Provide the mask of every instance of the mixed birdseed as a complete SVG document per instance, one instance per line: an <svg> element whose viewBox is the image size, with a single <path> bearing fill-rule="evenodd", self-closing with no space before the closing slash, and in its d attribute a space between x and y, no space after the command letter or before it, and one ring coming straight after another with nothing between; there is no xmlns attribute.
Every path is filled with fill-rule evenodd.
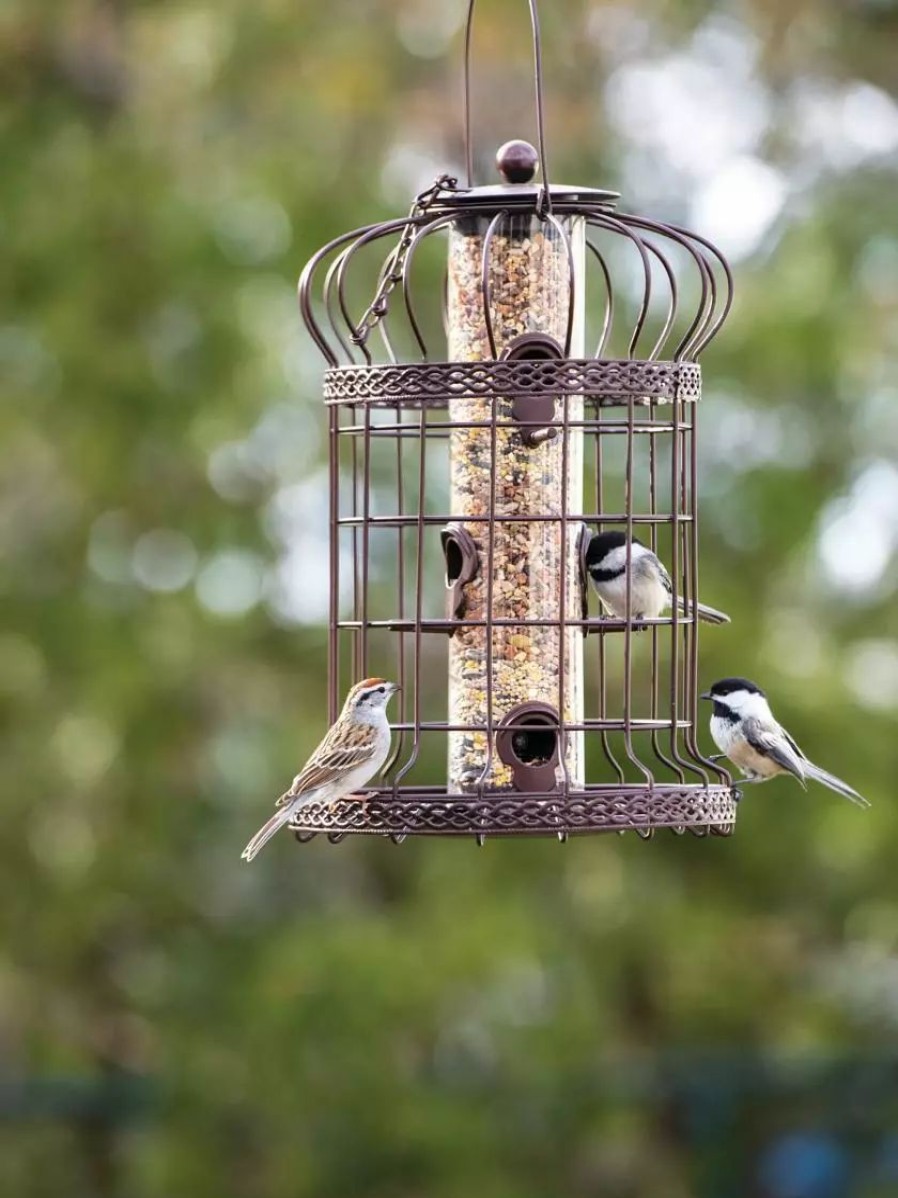
<svg viewBox="0 0 898 1198"><path fill-rule="evenodd" d="M563 539L561 520L523 520L495 524L492 547L484 518L491 508L497 517L562 516L563 503L570 515L582 511L582 429L568 430L566 455L560 428L556 436L532 447L513 417L511 400L495 400L496 429L490 427L494 400L487 398L453 398L450 402L450 422L482 422L483 427L452 430L450 442L451 511L475 541L481 565L477 575L464 589L463 621L485 620L489 607L495 620L544 621L541 626L523 623L494 627L491 634L492 698L491 724L494 729L519 704L537 700L559 710L562 640L564 644L564 717L575 724L583 719L583 638L579 628L559 629L563 570L567 618L580 618L580 583L576 543L580 522L573 518ZM564 345L570 299L568 248L553 230L529 219L510 218L491 241L489 273L492 322L497 356L519 335L534 332L547 333ZM449 262L448 315L450 361L481 361L492 357L484 316L482 260L486 219L452 231ZM449 644L449 723L487 727L487 683L488 647L486 627L460 626ZM486 731L451 732L449 743L449 789L473 792L481 782L491 790L512 789L512 771L489 745ZM577 732L567 734L565 762L570 784L583 783L583 736ZM568 420L582 420L583 400L570 399ZM556 422L562 423L562 403L556 401Z"/></svg>

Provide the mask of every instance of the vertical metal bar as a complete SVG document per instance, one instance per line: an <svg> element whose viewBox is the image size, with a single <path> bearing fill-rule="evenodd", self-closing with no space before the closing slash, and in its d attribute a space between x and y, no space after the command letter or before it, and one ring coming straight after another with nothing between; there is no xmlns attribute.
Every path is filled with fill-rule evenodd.
<svg viewBox="0 0 898 1198"><path fill-rule="evenodd" d="M658 720L659 648L659 628L656 624L652 629L651 701L651 720ZM649 477L650 511L653 516L657 516L657 432L653 431L649 438ZM659 731L654 729L651 736L652 746L656 757L676 775L681 783L685 781L685 775L678 765L665 755L661 747ZM657 526L654 522L651 526L651 550L658 554ZM650 401L649 411L651 423L655 424L658 407L657 400L653 397Z"/></svg>
<svg viewBox="0 0 898 1198"><path fill-rule="evenodd" d="M370 492L372 483L371 474L371 410L369 405L365 403L363 424L364 450L363 501L362 524L362 582L361 587L360 673L361 678L369 677L368 652L368 620L370 540Z"/></svg>
<svg viewBox="0 0 898 1198"><path fill-rule="evenodd" d="M688 666L693 629L697 620L697 614L694 609L695 595L690 596L690 565L688 551L688 524L682 521L680 531L682 550L683 612L683 652L684 668L681 674L681 704L685 717L688 713L688 691L689 673ZM679 433L681 442L680 459L680 485L679 512L682 517L688 514L686 489L688 457L687 430L686 419L687 414L684 409L682 413L683 421Z"/></svg>
<svg viewBox="0 0 898 1198"><path fill-rule="evenodd" d="M543 80L541 36L536 0L528 0L531 21L537 132L537 146L541 169L543 193L540 200L539 211L551 212L551 196L545 144ZM465 27L463 91L466 169L468 187L473 187L473 149L471 131L471 51L474 9L476 0L469 0Z"/></svg>
<svg viewBox="0 0 898 1198"><path fill-rule="evenodd" d="M683 524L680 514L681 510L681 450L682 402L679 395L675 395L672 407L673 415L671 476L672 554L670 575L672 584L671 607L671 644L672 648L670 689L671 737L670 751L673 758L683 768L695 773L697 768L681 754L679 746L680 696L680 634L681 621L679 608L681 564L681 531Z"/></svg>
<svg viewBox="0 0 898 1198"><path fill-rule="evenodd" d="M634 528L634 487L633 482L634 468L635 414L634 396L630 393L627 400L627 435L625 493L626 537L626 621L624 631L624 740L627 756L645 777L650 789L654 788L654 776L634 751L632 737L632 645L634 615L632 607L632 556Z"/></svg>
<svg viewBox="0 0 898 1198"><path fill-rule="evenodd" d="M482 802L484 785L492 770L494 750L493 666L494 631L493 616L495 539L498 466L498 425L499 399L494 393L490 400L491 419L490 436L490 499L487 516L487 545L485 617L486 707L486 736L487 740L485 762L477 782L478 796Z"/></svg>
<svg viewBox="0 0 898 1198"><path fill-rule="evenodd" d="M352 529L353 585L353 620L358 623L361 618L361 610L359 568L359 530L357 521L359 514L359 500L358 496L359 480L358 449L356 433L350 433L352 486L352 514L354 523ZM359 633L355 631L353 637L353 648L352 653L354 682L366 677L362 669ZM357 423L357 409L354 403L350 408L350 421L354 427Z"/></svg>
<svg viewBox="0 0 898 1198"><path fill-rule="evenodd" d="M338 628L340 595L340 575L339 480L340 430L341 411L340 406L335 404L329 408L329 559L330 583L329 606L328 659L328 718L331 726L337 718L340 707L340 633Z"/></svg>
<svg viewBox="0 0 898 1198"><path fill-rule="evenodd" d="M700 763L698 771L707 787L709 780L708 774L700 767L704 762L696 742L697 706L698 642L699 636L697 531L696 510L697 470L695 432L696 404L692 404L688 428L684 430L683 513L690 518L684 526L684 547L688 577L688 589L691 593L690 606L693 618L688 626L689 632L687 648L684 693L684 706L690 725L686 730L685 741L687 751L695 761Z"/></svg>
<svg viewBox="0 0 898 1198"><path fill-rule="evenodd" d="M678 703L679 689L679 576L680 567L679 554L679 463L680 441L679 433L680 415L679 403L675 395L673 403L673 421L670 498L672 525L670 574L672 583L671 606L671 667L670 688L671 752L676 761L682 765L677 744Z"/></svg>
<svg viewBox="0 0 898 1198"><path fill-rule="evenodd" d="M692 583L694 602L698 604L699 594L698 551L699 538L698 525L697 423L699 412L699 403L697 398L692 404L691 412L690 455L690 531L692 555ZM691 679L688 712L691 725L687 739L687 746L691 754L705 767L716 775L718 782L732 786L732 779L727 771L708 759L700 750L697 739L698 705L698 622L697 617L691 659L689 665ZM706 785L708 780L705 774Z"/></svg>
<svg viewBox="0 0 898 1198"><path fill-rule="evenodd" d="M565 713L567 694L566 652L570 637L566 624L567 616L567 574L570 549L569 536L568 489L569 430L569 395L565 392L562 397L561 493L561 514L559 534L561 538L559 594L560 611L559 630L560 645L558 690L559 744L559 761L562 772L564 797L569 797L571 780L567 760L567 722Z"/></svg>
<svg viewBox="0 0 898 1198"><path fill-rule="evenodd" d="M593 434L595 438L596 492L595 511L600 514L604 514L604 452L602 427L603 412L600 396L595 399L596 409L596 427ZM599 679L598 684L599 716L600 720L607 720L606 644L604 631L597 636L598 664ZM601 740L605 757L614 769L619 783L623 784L625 780L624 772L613 752L608 732L603 728L601 732ZM599 601L601 614L602 614L601 601Z"/></svg>
<svg viewBox="0 0 898 1198"><path fill-rule="evenodd" d="M404 409L399 402L396 411L396 466L397 514L400 518L397 524L397 616L401 626L405 622L405 560L404 549L405 529L401 519L404 514L403 439ZM401 627L397 634L397 679L402 689L397 698L399 709L398 722L403 725L406 721L407 696L406 691L405 632ZM402 753L406 733L401 729L395 739L394 746L382 773L387 776L394 768ZM396 786L394 781L394 798Z"/></svg>
<svg viewBox="0 0 898 1198"><path fill-rule="evenodd" d="M691 723L686 732L686 748L697 761L702 761L696 740L696 726L698 718L698 531L696 516L697 463L696 459L696 405L692 404L691 427L687 437L688 451L688 501L686 505L686 514L692 516L686 527L686 553L694 617L686 670L686 714ZM708 785L708 775L705 775L705 785Z"/></svg>
<svg viewBox="0 0 898 1198"><path fill-rule="evenodd" d="M394 782L394 793L399 784L417 762L420 750L421 728L421 675L422 619L424 580L425 503L428 406L422 404L419 411L418 434L419 445L417 514L416 531L416 566L413 673L414 678L413 739L412 749L407 761L397 773Z"/></svg>
<svg viewBox="0 0 898 1198"><path fill-rule="evenodd" d="M633 495L632 491L633 469L633 419L634 415L632 394L628 398L628 417L627 440L625 459L625 483L624 508L626 519L625 588L624 668L624 736L627 755L632 761L631 718L631 679L633 618L632 605L632 547L633 525Z"/></svg>

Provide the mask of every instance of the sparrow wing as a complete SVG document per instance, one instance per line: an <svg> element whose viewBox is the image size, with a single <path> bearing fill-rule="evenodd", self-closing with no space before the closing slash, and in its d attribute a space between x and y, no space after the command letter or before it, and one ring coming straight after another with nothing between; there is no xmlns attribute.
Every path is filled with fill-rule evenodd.
<svg viewBox="0 0 898 1198"><path fill-rule="evenodd" d="M797 745L785 730L778 724L772 727L756 718L749 717L742 721L742 731L746 740L753 749L761 755L767 757L795 776L805 786L805 759Z"/></svg>
<svg viewBox="0 0 898 1198"><path fill-rule="evenodd" d="M349 772L375 759L377 748L377 741L374 728L363 724L347 733L344 729L332 729L301 771L295 778L289 790L277 800L277 807L290 802L298 796L327 785L342 778Z"/></svg>

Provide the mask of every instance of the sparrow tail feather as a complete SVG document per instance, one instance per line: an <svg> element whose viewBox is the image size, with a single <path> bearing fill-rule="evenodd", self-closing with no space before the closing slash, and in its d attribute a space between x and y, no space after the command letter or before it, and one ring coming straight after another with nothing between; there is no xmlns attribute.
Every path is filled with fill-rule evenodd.
<svg viewBox="0 0 898 1198"><path fill-rule="evenodd" d="M252 838L241 855L241 859L251 862L261 850L282 826L288 823L295 811L295 805L291 803L284 806L277 810Z"/></svg>

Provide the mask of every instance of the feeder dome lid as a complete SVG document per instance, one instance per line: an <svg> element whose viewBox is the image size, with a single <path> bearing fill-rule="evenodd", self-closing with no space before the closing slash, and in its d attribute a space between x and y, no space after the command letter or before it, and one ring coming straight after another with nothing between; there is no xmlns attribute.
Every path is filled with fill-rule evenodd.
<svg viewBox="0 0 898 1198"><path fill-rule="evenodd" d="M455 210L461 208L481 208L493 211L506 209L536 211L546 190L549 194L553 206L562 209L583 205L613 208L619 198L619 193L592 188L561 184L552 184L547 190L537 185L508 184L483 186L443 193L433 201L432 211Z"/></svg>
<svg viewBox="0 0 898 1198"><path fill-rule="evenodd" d="M529 211L539 211L544 205L547 194L553 205L563 209L580 205L613 207L619 198L619 193L595 188L562 184L551 184L547 187L534 181L540 162L539 152L531 143L516 139L503 144L496 153L496 165L503 182L499 184L454 189L437 194L432 205L434 210L455 210L459 208L483 208L495 211L506 209Z"/></svg>

